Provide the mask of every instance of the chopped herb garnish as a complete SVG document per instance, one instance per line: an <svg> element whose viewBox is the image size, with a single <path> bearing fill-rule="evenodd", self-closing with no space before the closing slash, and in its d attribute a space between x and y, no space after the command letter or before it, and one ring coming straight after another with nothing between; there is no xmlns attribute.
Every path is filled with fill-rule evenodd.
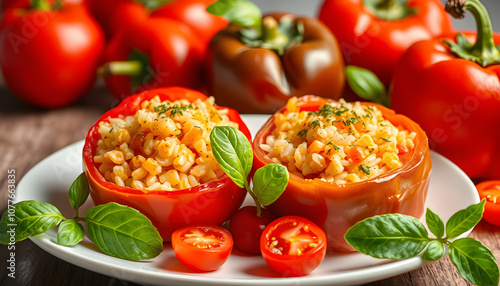
<svg viewBox="0 0 500 286"><path fill-rule="evenodd" d="M340 147L339 147L335 144L332 142L328 142L327 145L332 145L332 146L336 151L340 150Z"/></svg>
<svg viewBox="0 0 500 286"><path fill-rule="evenodd" d="M110 134L113 130L115 128L113 127L112 127L109 131Z"/></svg>
<svg viewBox="0 0 500 286"><path fill-rule="evenodd" d="M312 127L312 129L315 129L317 127L321 127L322 124L320 120L318 119L317 119L313 121L308 124L308 127Z"/></svg>
<svg viewBox="0 0 500 286"><path fill-rule="evenodd" d="M391 142L391 140L386 138L380 137L380 139L386 141L387 142Z"/></svg>
<svg viewBox="0 0 500 286"><path fill-rule="evenodd" d="M304 129L300 131L296 134L298 135L296 136L303 137L306 135L308 130L306 129Z"/></svg>
<svg viewBox="0 0 500 286"><path fill-rule="evenodd" d="M370 167L363 165L365 164L360 164L358 167L359 170L364 172L366 175L370 175Z"/></svg>
<svg viewBox="0 0 500 286"><path fill-rule="evenodd" d="M135 136L139 136L143 135L143 133L139 133Z"/></svg>

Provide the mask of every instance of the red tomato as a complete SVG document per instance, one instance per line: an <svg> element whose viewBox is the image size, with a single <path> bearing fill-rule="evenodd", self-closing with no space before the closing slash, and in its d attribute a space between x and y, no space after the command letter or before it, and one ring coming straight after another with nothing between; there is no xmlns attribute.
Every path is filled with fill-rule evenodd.
<svg viewBox="0 0 500 286"><path fill-rule="evenodd" d="M237 211L230 221L229 225L229 229L234 239L234 246L240 250L248 254L260 254L260 238L265 227L275 219L274 215L268 209L262 209L260 217L256 215L257 210L256 206L245 206Z"/></svg>
<svg viewBox="0 0 500 286"><path fill-rule="evenodd" d="M277 219L267 226L262 235L260 241L261 252L268 265L276 271L284 276L303 276L309 274L318 267L325 257L326 251L326 236L323 230L315 224L304 218L296 216L286 216Z"/></svg>
<svg viewBox="0 0 500 286"><path fill-rule="evenodd" d="M488 181L484 181L476 185L476 187L479 193L480 199L486 199L485 208L483 215L483 219L490 223L495 225L500 226L500 180L490 180Z"/></svg>
<svg viewBox="0 0 500 286"><path fill-rule="evenodd" d="M200 272L206 272L216 270L226 262L232 250L233 244L233 240L231 234L225 229L221 227L213 225L190 225L177 230L172 235L172 246L176 256L182 264L195 271Z"/></svg>

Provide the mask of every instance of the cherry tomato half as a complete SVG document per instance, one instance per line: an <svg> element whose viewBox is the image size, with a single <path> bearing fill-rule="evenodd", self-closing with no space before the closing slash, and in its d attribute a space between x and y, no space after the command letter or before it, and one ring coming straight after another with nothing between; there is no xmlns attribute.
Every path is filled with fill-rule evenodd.
<svg viewBox="0 0 500 286"><path fill-rule="evenodd" d="M171 241L174 252L180 262L192 270L199 272L206 272L216 270L226 262L232 250L233 244L233 240L231 234L224 228L214 225L191 225L179 229L173 232Z"/></svg>
<svg viewBox="0 0 500 286"><path fill-rule="evenodd" d="M277 272L285 276L303 276L309 274L318 267L325 257L326 251L326 235L322 229L312 222L304 218L296 216L285 216L275 220L268 225L262 234L260 242L261 252L267 264Z"/></svg>
<svg viewBox="0 0 500 286"><path fill-rule="evenodd" d="M256 255L261 253L260 248L260 238L266 226L274 220L275 216L267 209L261 209L261 217L257 216L257 210L256 206L246 206L239 209L233 216L230 221L228 228L234 239L234 246L238 249L248 254Z"/></svg>
<svg viewBox="0 0 500 286"><path fill-rule="evenodd" d="M476 185L476 187L479 193L480 199L486 199L485 208L483 215L483 219L490 223L495 225L500 226L500 180L491 180L487 181L484 181Z"/></svg>

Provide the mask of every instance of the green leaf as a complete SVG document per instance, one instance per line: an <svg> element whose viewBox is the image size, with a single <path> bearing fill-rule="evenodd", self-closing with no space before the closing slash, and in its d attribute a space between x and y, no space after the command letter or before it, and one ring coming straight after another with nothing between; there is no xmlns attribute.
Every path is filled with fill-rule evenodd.
<svg viewBox="0 0 500 286"><path fill-rule="evenodd" d="M429 242L427 231L422 223L417 219L410 216L399 214L388 214L384 215L374 216L361 221L357 223L348 230L345 235L345 240L355 249L360 252L376 258L397 259L405 259L416 256L426 247Z"/></svg>
<svg viewBox="0 0 500 286"><path fill-rule="evenodd" d="M348 84L353 91L359 96L364 99L387 106L389 106L389 98L385 87L383 84L374 73L367 69L361 68L356 66L348 65L345 69L346 76Z"/></svg>
<svg viewBox="0 0 500 286"><path fill-rule="evenodd" d="M140 260L153 258L160 254L163 249L162 238L157 230L148 218L135 209L115 203L107 203L107 204L95 206L87 210L85 219L89 236L94 243L100 250L109 255L123 259L134 260Z"/></svg>
<svg viewBox="0 0 500 286"><path fill-rule="evenodd" d="M428 246L423 255L423 259L429 261L435 261L441 258L445 253L445 248L443 243L439 241L431 241Z"/></svg>
<svg viewBox="0 0 500 286"><path fill-rule="evenodd" d="M68 198L69 196L69 201L72 207L75 211L78 211L78 208L82 206L85 202L87 199L89 195L89 184L84 171L83 173L79 175L75 181L72 184L70 188Z"/></svg>
<svg viewBox="0 0 500 286"><path fill-rule="evenodd" d="M483 200L477 204L472 205L464 209L457 212L450 218L446 224L446 234L448 239L451 239L457 237L462 234L471 229L481 220L484 209L485 200Z"/></svg>
<svg viewBox="0 0 500 286"><path fill-rule="evenodd" d="M30 200L19 202L11 206L4 212L0 221L0 243L7 244L23 240L29 237L46 232L56 226L60 221L65 219L57 208L50 204Z"/></svg>
<svg viewBox="0 0 500 286"><path fill-rule="evenodd" d="M434 212L429 209L427 209L426 214L426 223L430 231L438 238L442 238L444 234L444 224L440 217Z"/></svg>
<svg viewBox="0 0 500 286"><path fill-rule="evenodd" d="M453 241L449 247L449 255L452 262L457 268L462 277L473 284L481 286L486 286L490 285L495 286L499 286L499 267L492 252L480 242L472 238L463 238Z"/></svg>
<svg viewBox="0 0 500 286"><path fill-rule="evenodd" d="M259 168L255 173L253 177L253 190L259 201L263 206L267 206L271 204L278 199L285 189L288 183L289 176L288 171L286 167L280 164L268 164L263 167Z"/></svg>
<svg viewBox="0 0 500 286"><path fill-rule="evenodd" d="M137 2L143 5L148 11L152 11L172 1L170 0L135 0L135 2Z"/></svg>
<svg viewBox="0 0 500 286"><path fill-rule="evenodd" d="M57 244L65 246L74 246L84 239L85 234L83 226L74 220L70 219L62 222L59 226L57 236Z"/></svg>
<svg viewBox="0 0 500 286"><path fill-rule="evenodd" d="M243 133L233 127L223 126L215 126L211 132L210 137L211 147L215 158L221 166L223 170L233 181L237 185L243 189L247 183L247 177L251 170L253 162L253 155L250 143Z"/></svg>
<svg viewBox="0 0 500 286"><path fill-rule="evenodd" d="M257 5L250 1L244 0L219 0L214 3L207 8L207 11L212 14L224 17L232 23L246 28L253 28L257 29L260 33L262 22L262 14L260 10Z"/></svg>

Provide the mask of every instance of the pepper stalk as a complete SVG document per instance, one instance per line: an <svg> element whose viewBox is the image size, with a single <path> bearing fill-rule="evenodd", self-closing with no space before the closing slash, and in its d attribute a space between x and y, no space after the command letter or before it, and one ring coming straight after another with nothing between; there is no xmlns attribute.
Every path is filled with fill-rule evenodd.
<svg viewBox="0 0 500 286"><path fill-rule="evenodd" d="M477 37L476 41L473 45L467 40L463 34L459 33L457 36L457 44L449 41L443 41L449 46L451 51L461 58L475 62L484 67L492 64L496 64L500 63L500 50L495 45L493 38L493 31L490 18L486 8L479 0L448 0L445 7L446 11L455 18L460 19L465 17L466 10L469 10L473 15L475 19L477 27Z"/></svg>

